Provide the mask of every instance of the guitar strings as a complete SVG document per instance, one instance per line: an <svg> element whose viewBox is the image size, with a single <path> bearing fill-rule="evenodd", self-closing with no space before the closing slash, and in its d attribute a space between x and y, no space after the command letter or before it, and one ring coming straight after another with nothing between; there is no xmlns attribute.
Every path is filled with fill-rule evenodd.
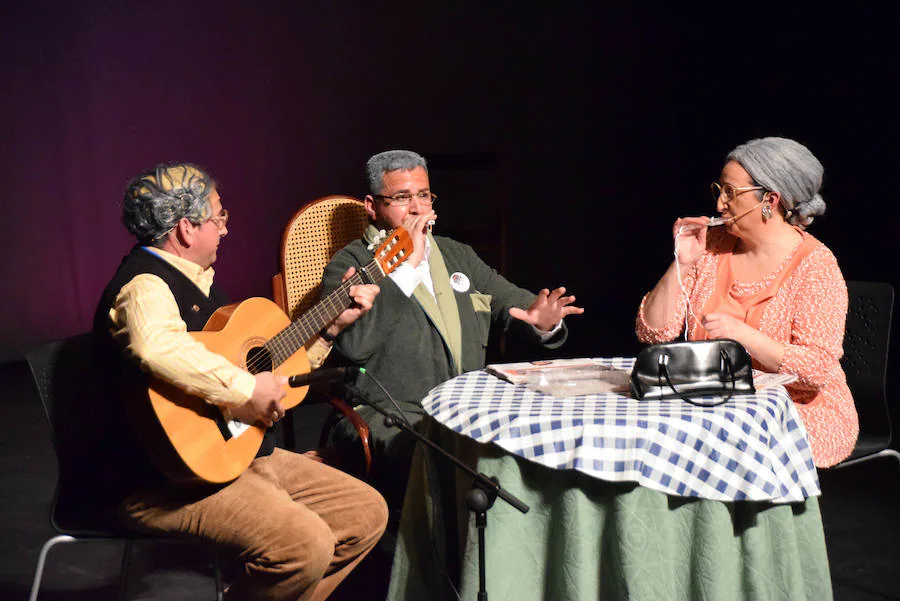
<svg viewBox="0 0 900 601"><path fill-rule="evenodd" d="M268 369L260 369L269 366L274 369L298 350L297 342L311 338L315 333L315 327L308 322L317 322L330 321L337 317L349 304L342 306L331 298L337 295L333 293L321 300L302 316L267 341L263 346L269 353L259 353L247 362L247 370L254 374ZM349 297L349 288L364 283L359 271L342 283L334 292L346 293ZM371 273L378 263L374 261L365 267Z"/></svg>
<svg viewBox="0 0 900 601"><path fill-rule="evenodd" d="M262 345L267 353L259 353L247 362L246 368L253 374L266 370L260 368L269 367L272 371L299 350L298 342L304 342L317 333L315 323L329 323L339 316L342 311L351 305L352 301L345 304L334 302L332 298L342 297L346 299L349 295L349 288L356 285L364 284L360 269L356 273L338 286L334 291L293 322ZM396 234L399 229L402 233L402 227L391 233L392 243L385 243L376 252L376 256L364 269L368 274L370 282L377 273L377 281L383 279L389 269L382 269L378 259L387 260L388 266L397 258L385 259L385 249L395 245L403 238ZM338 292L345 293L347 296L334 294Z"/></svg>
<svg viewBox="0 0 900 601"><path fill-rule="evenodd" d="M305 325L300 323L309 315L316 316L324 312L318 307L324 303L327 303L328 299L323 299L303 316L282 330L265 343L263 347L269 353L260 353L254 356L247 364L247 370L254 374L260 371L269 371L279 365L287 358L286 354L292 341L296 344L300 339L295 335L298 324ZM350 287L362 283L361 278L352 277L337 287L336 292L348 292ZM313 332L309 332L311 338Z"/></svg>

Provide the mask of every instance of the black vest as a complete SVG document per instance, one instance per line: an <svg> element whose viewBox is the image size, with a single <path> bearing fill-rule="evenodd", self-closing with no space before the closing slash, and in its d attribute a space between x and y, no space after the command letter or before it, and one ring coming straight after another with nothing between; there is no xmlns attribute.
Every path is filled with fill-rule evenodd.
<svg viewBox="0 0 900 601"><path fill-rule="evenodd" d="M93 330L97 343L97 364L101 366L101 372L115 377L106 377L104 422L103 426L110 435L107 451L115 456L105 463L110 469L110 488L120 498L138 489L162 483L166 479L156 468L129 428L121 393L124 378L145 380L145 376L132 361L127 360L112 337L109 312L122 287L139 274L150 274L158 276L167 284L175 299L181 316L190 331L202 330L212 314L219 308L228 303L227 295L214 283L208 297L187 277L169 263L149 250L136 246L123 260L102 295L94 315ZM274 446L274 437L268 432L257 456L270 454Z"/></svg>
<svg viewBox="0 0 900 601"><path fill-rule="evenodd" d="M227 296L213 283L208 297L188 278L168 262L144 248L136 246L122 261L117 271L103 293L94 317L94 332L110 337L108 313L122 287L138 275L147 273L160 277L167 285L175 298L182 318L185 322L189 331L202 330L211 315L219 308L229 302Z"/></svg>

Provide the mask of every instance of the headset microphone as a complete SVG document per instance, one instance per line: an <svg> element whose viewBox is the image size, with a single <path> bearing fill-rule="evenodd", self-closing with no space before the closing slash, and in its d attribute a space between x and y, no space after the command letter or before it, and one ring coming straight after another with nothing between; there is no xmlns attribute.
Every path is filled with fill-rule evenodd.
<svg viewBox="0 0 900 601"><path fill-rule="evenodd" d="M763 200L756 205L745 211L739 215L726 219L724 223L733 223L745 216L760 206L766 203L768 201Z"/></svg>

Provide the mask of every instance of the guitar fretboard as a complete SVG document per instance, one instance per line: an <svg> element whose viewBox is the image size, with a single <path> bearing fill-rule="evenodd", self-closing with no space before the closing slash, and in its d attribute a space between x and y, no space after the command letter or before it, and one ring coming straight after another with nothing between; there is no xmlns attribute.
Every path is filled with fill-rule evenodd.
<svg viewBox="0 0 900 601"><path fill-rule="evenodd" d="M317 303L294 322L265 343L264 348L270 353L275 368L296 352L351 305L353 301L349 294L349 290L352 286L370 283L378 283L386 276L376 260L372 260L369 264L362 268L328 295ZM364 269L367 278L363 280L362 273Z"/></svg>

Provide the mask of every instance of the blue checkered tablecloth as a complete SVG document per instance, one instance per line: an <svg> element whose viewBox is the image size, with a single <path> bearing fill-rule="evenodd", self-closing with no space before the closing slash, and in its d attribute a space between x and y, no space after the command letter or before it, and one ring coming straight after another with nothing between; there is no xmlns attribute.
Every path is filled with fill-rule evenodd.
<svg viewBox="0 0 900 601"><path fill-rule="evenodd" d="M424 409L440 423L458 433L483 443L491 442L512 453L554 469L574 469L608 481L632 481L667 494L723 501L752 500L779 503L796 502L821 493L805 429L787 391L781 386L767 388L754 395L737 395L720 407L700 408L679 400L640 401L615 393L591 394L565 398L559 398L514 385L482 370L458 376L434 388L423 400ZM634 358L597 359L603 365L630 371Z"/></svg>

